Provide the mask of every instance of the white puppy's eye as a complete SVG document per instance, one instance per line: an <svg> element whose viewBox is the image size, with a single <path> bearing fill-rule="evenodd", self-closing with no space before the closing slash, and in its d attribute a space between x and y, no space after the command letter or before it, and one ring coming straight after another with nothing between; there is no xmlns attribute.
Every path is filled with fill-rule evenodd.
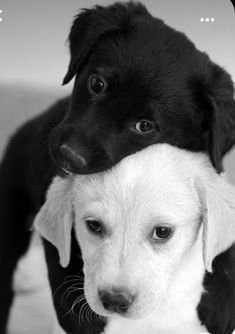
<svg viewBox="0 0 235 334"><path fill-rule="evenodd" d="M87 227L90 232L97 235L102 235L104 231L104 229L102 225L102 223L97 220L89 219L87 219L86 222Z"/></svg>
<svg viewBox="0 0 235 334"><path fill-rule="evenodd" d="M156 227L155 227L153 232L152 237L154 240L158 240L163 241L168 240L171 236L173 232L173 231L172 227L168 226L158 226Z"/></svg>

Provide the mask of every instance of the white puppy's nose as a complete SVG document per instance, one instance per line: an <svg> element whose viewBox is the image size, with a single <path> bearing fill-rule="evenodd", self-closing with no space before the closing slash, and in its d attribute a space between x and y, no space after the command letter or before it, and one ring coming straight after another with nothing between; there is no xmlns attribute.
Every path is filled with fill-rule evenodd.
<svg viewBox="0 0 235 334"><path fill-rule="evenodd" d="M135 295L131 294L132 293L128 290L123 288L113 288L109 290L99 290L99 297L102 303L103 307L107 310L117 313L122 314L126 313L128 309L133 302L135 298Z"/></svg>

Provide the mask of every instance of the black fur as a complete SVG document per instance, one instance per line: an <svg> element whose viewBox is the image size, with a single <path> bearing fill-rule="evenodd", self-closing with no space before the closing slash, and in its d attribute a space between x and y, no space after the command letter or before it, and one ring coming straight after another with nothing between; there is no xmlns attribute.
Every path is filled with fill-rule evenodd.
<svg viewBox="0 0 235 334"><path fill-rule="evenodd" d="M198 309L199 316L203 324L205 324L209 332L213 334L228 334L233 332L235 328L235 247L233 246L232 248L216 258L213 263L213 274L207 272L204 278L204 286L206 291L203 295L200 303Z"/></svg>
<svg viewBox="0 0 235 334"><path fill-rule="evenodd" d="M33 217L44 202L46 190L53 176L69 166L61 155L60 146L65 142L75 154L83 157L87 163L82 167L69 167L77 173L89 173L101 171L111 167L126 156L154 143L165 142L194 151L204 151L208 153L215 168L220 172L222 168L222 158L231 148L235 141L235 115L234 88L230 76L219 66L211 62L206 54L198 51L185 35L166 26L163 21L152 17L142 4L130 2L125 4L117 3L108 7L97 6L91 9L83 10L75 19L69 36L71 55L70 65L64 80L64 85L76 76L72 96L61 101L19 129L9 142L0 169L0 268L4 268L0 273L0 334L5 334L5 326L13 295L11 286L12 274L18 259L27 249L30 237L29 227ZM231 329L235 329L234 318L235 296L231 291L230 299L223 298L232 288L232 284L227 289L221 289L221 277L227 278L223 262L234 253L233 249L217 258L215 274L206 276L205 284L209 293L203 297L199 307L199 316L212 334L231 334ZM94 334L100 333L104 325L104 320L91 324L87 323L79 324L78 319L69 313L64 316L71 306L73 296L63 300L64 288L57 290L54 302L60 323L67 333ZM82 268L82 261L77 255L80 251L74 239L70 265L65 270L59 266L57 252L51 244L44 241L50 281L53 293L68 275L77 274ZM106 91L98 96L92 95L87 86L87 79L92 74L97 74L103 77L108 83ZM154 122L154 130L144 135L134 131L134 124L143 118ZM230 279L232 283L235 279L234 266L231 260Z"/></svg>

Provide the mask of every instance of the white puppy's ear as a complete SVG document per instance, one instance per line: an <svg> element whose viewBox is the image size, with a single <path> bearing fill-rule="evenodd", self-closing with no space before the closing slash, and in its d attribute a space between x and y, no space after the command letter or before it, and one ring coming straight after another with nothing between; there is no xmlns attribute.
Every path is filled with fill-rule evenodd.
<svg viewBox="0 0 235 334"><path fill-rule="evenodd" d="M203 213L203 256L205 267L208 271L212 272L212 262L215 257L230 247L235 241L235 188L226 181L224 177L213 172L213 174L205 178L205 180L199 179L196 180L196 186L200 201Z"/></svg>
<svg viewBox="0 0 235 334"><path fill-rule="evenodd" d="M71 237L71 233L73 218L72 196L71 195L72 180L68 178L64 179L56 177L50 187L47 193L47 197L46 201L40 210L35 219L34 224L37 230L41 236L53 244L57 249L59 254L60 260L60 264L65 268L69 263L70 259Z"/></svg>

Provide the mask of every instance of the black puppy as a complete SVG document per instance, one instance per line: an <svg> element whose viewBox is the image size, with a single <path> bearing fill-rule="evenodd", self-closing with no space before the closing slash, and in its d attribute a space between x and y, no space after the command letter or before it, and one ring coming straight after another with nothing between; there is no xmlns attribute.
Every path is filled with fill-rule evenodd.
<svg viewBox="0 0 235 334"><path fill-rule="evenodd" d="M152 17L144 6L138 3L117 3L108 7L97 6L92 9L84 10L75 18L69 37L71 56L70 64L63 83L68 83L75 75L75 82L72 96L60 101L51 108L27 123L13 136L6 150L0 169L0 334L4 334L7 319L13 295L12 290L12 275L19 257L27 250L31 234L30 229L32 218L43 204L47 188L56 172L64 175L68 172L81 173L93 173L108 169L126 156L155 143L166 142L189 150L209 152L212 163L220 173L222 169L222 158L231 148L235 141L235 108L233 83L229 75L220 67L212 62L206 54L198 51L185 35L165 25L163 21ZM82 270L82 260L76 255L81 252L73 236L71 262L65 270L59 266L57 250L49 242L44 241L50 281L57 313L60 323L67 333L101 333L105 320L90 323L85 320L82 324L78 324L76 315L68 312L78 295L70 294L68 298L61 298L68 287L65 283L58 289L68 275L75 275ZM200 317L211 333L230 333L230 329L235 327L234 313L235 296L226 296L231 305L228 310L216 304L222 298L216 290L216 282L222 280L226 283L229 277L226 273L229 269L225 265L233 254L233 249L217 259L214 275L206 277L207 288L212 290L212 297L203 299L199 308Z"/></svg>

